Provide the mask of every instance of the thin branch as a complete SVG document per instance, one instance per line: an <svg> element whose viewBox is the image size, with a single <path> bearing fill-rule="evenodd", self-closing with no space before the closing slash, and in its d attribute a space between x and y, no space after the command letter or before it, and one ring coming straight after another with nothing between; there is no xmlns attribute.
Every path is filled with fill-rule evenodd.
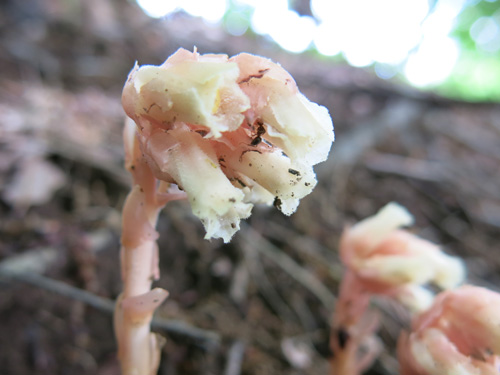
<svg viewBox="0 0 500 375"><path fill-rule="evenodd" d="M228 358L225 370L224 375L240 375L242 362L243 362L246 345L243 341L238 340L233 343L230 348L228 354Z"/></svg>
<svg viewBox="0 0 500 375"><path fill-rule="evenodd" d="M337 282L341 281L343 270L343 266L341 266L337 251L328 248L318 242L315 238L308 236L299 234L291 228L286 227L276 222L269 222L263 230L263 234L267 237L281 241L282 241L295 250L300 253L309 261L313 262L316 265L320 265L325 267L332 279Z"/></svg>
<svg viewBox="0 0 500 375"><path fill-rule="evenodd" d="M22 282L84 303L94 308L108 313L113 314L115 304L112 300L102 297L96 295L86 291L36 273L30 273L13 271L5 267L0 267L0 279ZM165 332L191 341L209 352L219 346L220 338L216 332L199 329L181 321L171 320L167 320L157 317L152 320L152 327Z"/></svg>
<svg viewBox="0 0 500 375"><path fill-rule="evenodd" d="M275 286L268 278L260 261L259 255L255 250L253 246L246 242L243 242L241 246L245 254L245 261L252 276L261 291L264 298L275 312L281 317L283 321L293 321L295 317L288 303L283 298L280 293L276 290Z"/></svg>
<svg viewBox="0 0 500 375"><path fill-rule="evenodd" d="M438 182L442 182L447 172L441 163L427 160L417 159L409 157L404 157L399 155L374 152L370 152L365 159L365 164L367 168L373 171L382 173L393 174L404 177L425 181Z"/></svg>
<svg viewBox="0 0 500 375"><path fill-rule="evenodd" d="M337 167L353 164L360 159L364 152L373 148L378 142L386 137L388 131L400 132L411 126L421 115L423 107L419 104L408 100L400 99L389 104L375 116L364 122L357 125L355 129L344 135L342 141L334 144L329 159L323 163L319 164L315 169L318 176L326 175L330 175L332 167Z"/></svg>
<svg viewBox="0 0 500 375"><path fill-rule="evenodd" d="M298 264L290 257L264 238L259 233L249 226L242 223L242 229L239 233L248 245L259 251L281 268L290 276L306 288L318 298L327 309L332 309L336 299L334 295L330 291L316 276L303 267Z"/></svg>

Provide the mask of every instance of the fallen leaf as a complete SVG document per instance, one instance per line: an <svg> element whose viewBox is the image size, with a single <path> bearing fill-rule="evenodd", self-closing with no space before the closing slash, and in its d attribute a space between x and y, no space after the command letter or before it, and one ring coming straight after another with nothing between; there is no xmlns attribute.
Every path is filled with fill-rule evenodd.
<svg viewBox="0 0 500 375"><path fill-rule="evenodd" d="M64 173L52 163L41 158L33 158L21 162L11 181L4 190L2 196L5 201L11 205L17 207L27 207L35 205L41 205L49 201L55 192L65 184L66 179Z"/></svg>

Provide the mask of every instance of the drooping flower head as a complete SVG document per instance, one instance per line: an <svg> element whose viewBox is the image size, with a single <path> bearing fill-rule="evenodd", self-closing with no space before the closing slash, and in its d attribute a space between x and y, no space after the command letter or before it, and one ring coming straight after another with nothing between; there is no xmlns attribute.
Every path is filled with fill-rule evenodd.
<svg viewBox="0 0 500 375"><path fill-rule="evenodd" d="M384 294L397 298L408 307L417 310L424 310L432 303L433 295L423 286L428 283L433 283L444 289L455 287L464 281L465 273L465 268L461 260L445 253L436 245L400 228L413 223L413 217L405 208L395 203L390 203L380 210L377 214L358 223L344 232L341 241L340 249L343 262L355 275L366 291L375 294Z"/></svg>
<svg viewBox="0 0 500 375"><path fill-rule="evenodd" d="M137 126L137 136L144 157L157 179L175 184L186 193L194 214L200 218L206 229L206 238L221 237L227 242L238 229L240 220L249 217L254 203L272 204L289 216L295 211L301 198L310 193L317 182L312 167L327 158L333 139L333 124L326 108L308 101L299 91L293 78L282 68L268 59L248 54L242 54L229 58L225 55L204 55L180 49L160 66L133 67L123 91L122 100L125 111Z"/></svg>
<svg viewBox="0 0 500 375"><path fill-rule="evenodd" d="M398 353L402 375L453 375L457 374L496 375L500 374L500 294L484 288L472 286L463 286L454 290L442 292L434 301L430 309L419 315L413 320L411 333L402 335L398 343Z"/></svg>
<svg viewBox="0 0 500 375"><path fill-rule="evenodd" d="M347 268L343 277L332 323L331 348L334 354L331 363L332 375L359 375L372 364L382 348L375 334L378 324L377 312L369 306L372 296L381 296L396 300L413 311L422 312L432 304L434 294L424 286L430 282L444 289L455 287L463 281L465 272L463 263L458 259L442 252L438 246L400 228L413 223L413 217L405 208L395 203L390 203L384 207L375 215L365 219L344 231L340 243L340 254L342 262Z"/></svg>

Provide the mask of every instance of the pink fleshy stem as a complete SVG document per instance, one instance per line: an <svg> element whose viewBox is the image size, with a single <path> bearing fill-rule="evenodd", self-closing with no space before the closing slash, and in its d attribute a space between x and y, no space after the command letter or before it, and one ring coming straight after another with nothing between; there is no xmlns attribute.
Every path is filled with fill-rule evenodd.
<svg viewBox="0 0 500 375"><path fill-rule="evenodd" d="M371 365L376 358L380 349L378 343L373 335L378 326L378 316L373 312L369 310L370 295L363 287L354 273L348 269L345 274L340 287L339 297L337 301L332 323L332 329L330 341L330 346L332 353L332 357L330 365L331 375L358 375Z"/></svg>
<svg viewBox="0 0 500 375"><path fill-rule="evenodd" d="M159 212L168 201L185 198L182 192L168 193L168 184L158 183L144 159L135 138L135 131L131 134L130 124L126 124L124 134L126 157L126 166L132 175L134 184L124 204L122 219L121 256L121 270L123 285L123 291L116 304L115 313L115 333L118 344L118 355L121 365L122 375L155 375L159 366L162 338L150 332L150 325L154 311L164 300L168 296L168 292L160 288L151 289L152 282L159 278L158 259L158 247L156 242L158 235L155 229Z"/></svg>

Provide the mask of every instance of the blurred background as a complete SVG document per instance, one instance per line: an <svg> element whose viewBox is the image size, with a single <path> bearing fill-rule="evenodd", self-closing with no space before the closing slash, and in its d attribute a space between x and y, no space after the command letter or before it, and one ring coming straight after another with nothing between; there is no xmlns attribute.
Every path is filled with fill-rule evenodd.
<svg viewBox="0 0 500 375"><path fill-rule="evenodd" d="M328 374L328 327L342 270L337 257L338 239L344 227L370 215L392 200L405 205L416 217L415 233L443 245L446 251L463 257L469 269L469 282L499 289L500 171L500 2L481 0L359 0L345 1L323 0L128 0L4 0L0 5L0 334L0 374L119 374L112 327L112 302L121 291L118 262L121 208L131 182L123 167L121 89L133 64L159 64L180 47L205 53L236 54L243 51L270 57L291 73L303 93L311 100L327 107L334 119L336 138L329 160L316 167L319 184L294 215L286 218L273 208L258 207L230 244L203 240L204 230L185 202L171 202L163 212L159 223L162 278L156 284L170 291L170 296L158 311L155 329L168 338L159 374ZM401 329L408 326L409 317L385 300L376 300L381 316L380 338L386 348L368 374L398 374L394 345Z"/></svg>
<svg viewBox="0 0 500 375"><path fill-rule="evenodd" d="M367 67L382 79L396 78L417 87L425 88L432 87L445 95L472 100L500 100L500 76L498 64L500 53L500 8L497 0L411 0L407 1L387 0L378 1L358 0L346 2L327 0L236 0L232 1L220 0L207 2L202 0L172 1L138 0L138 5L152 18L173 17L180 13L201 18L208 24L219 25L232 36L257 35L274 42L285 51L298 54L306 52L311 56L337 62L343 61L354 67Z"/></svg>

